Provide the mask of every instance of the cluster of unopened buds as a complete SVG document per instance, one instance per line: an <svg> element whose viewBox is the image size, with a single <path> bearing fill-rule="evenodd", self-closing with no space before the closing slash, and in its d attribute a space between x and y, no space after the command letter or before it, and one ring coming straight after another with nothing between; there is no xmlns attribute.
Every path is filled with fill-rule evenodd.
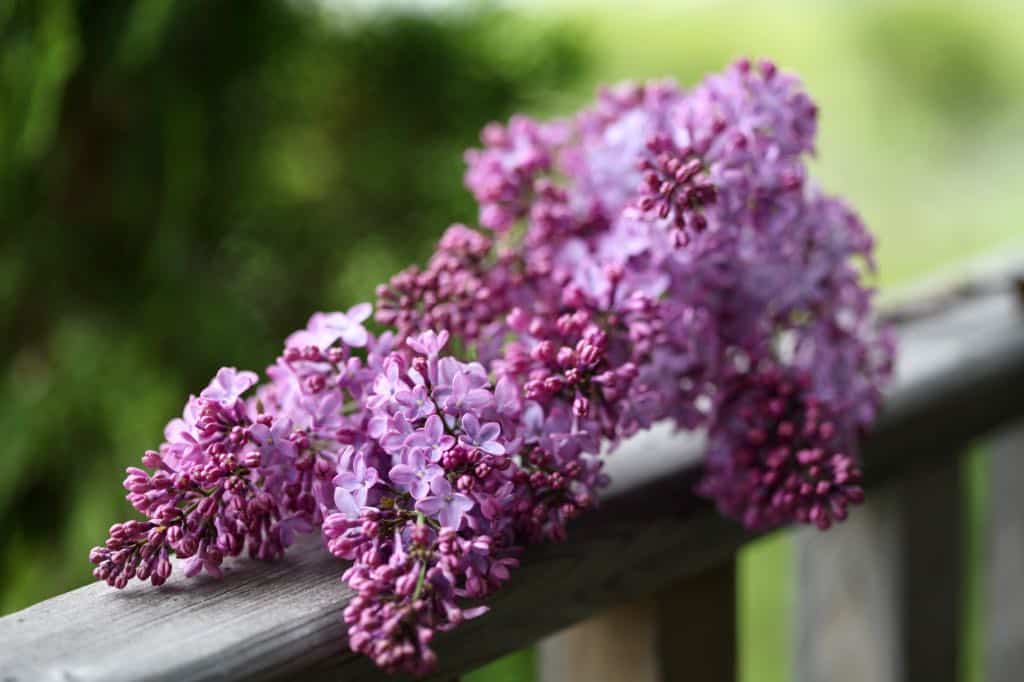
<svg viewBox="0 0 1024 682"><path fill-rule="evenodd" d="M687 91L662 82L603 90L594 105L566 120L540 122L521 116L485 128L482 148L467 152L466 185L479 202L482 233L460 224L449 228L426 269L407 269L378 289L377 333L366 330L371 305L312 316L307 327L292 334L261 384L255 374L225 367L165 430L164 443L127 474L128 500L146 519L113 525L106 544L91 551L96 577L123 588L131 577L162 584L179 556L186 574L219 573L223 559L245 552L263 560L282 555L297 534L320 530L327 551L350 562L342 577L355 593L344 612L350 646L389 670L423 675L436 665L433 637L486 610L480 603L507 580L528 543L564 539L570 519L594 505L606 483L600 453L660 420L709 432L708 470L698 489L724 513L757 530L800 521L827 529L863 498L856 458L857 440L874 418L895 351L889 334L871 321L871 292L861 281L872 265L872 240L853 211L806 180L805 157L814 150L816 108L792 75L743 60Z"/></svg>

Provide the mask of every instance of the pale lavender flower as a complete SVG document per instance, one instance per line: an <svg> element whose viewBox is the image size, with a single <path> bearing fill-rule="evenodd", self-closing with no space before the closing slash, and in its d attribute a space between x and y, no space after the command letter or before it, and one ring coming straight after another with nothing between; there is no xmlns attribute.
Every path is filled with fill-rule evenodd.
<svg viewBox="0 0 1024 682"><path fill-rule="evenodd" d="M431 330L427 330L418 335L409 337L406 341L407 345L415 351L432 359L437 357L449 339L449 334L446 329L439 332Z"/></svg>
<svg viewBox="0 0 1024 682"><path fill-rule="evenodd" d="M443 455L455 445L456 439L445 432L444 423L438 415L432 415L425 420L423 428L413 433L404 443L414 451L422 451L428 462L435 463L441 461Z"/></svg>
<svg viewBox="0 0 1024 682"><path fill-rule="evenodd" d="M457 415L472 411L482 410L493 403L493 396L492 392L481 387L475 379L475 375L470 372L460 371L453 377L450 391L447 395L443 405L446 412Z"/></svg>
<svg viewBox="0 0 1024 682"><path fill-rule="evenodd" d="M365 506L369 490L378 482L378 474L376 469L367 466L362 455L357 455L352 458L351 471L344 471L338 474L333 480L336 487L334 500L337 508L343 513L351 517L358 517L361 509Z"/></svg>
<svg viewBox="0 0 1024 682"><path fill-rule="evenodd" d="M405 463L395 465L390 471L388 476L398 489L409 493L414 499L419 500L424 498L430 490L430 481L443 473L442 469L434 464L429 463L425 455L426 451L422 449L413 449L408 454Z"/></svg>
<svg viewBox="0 0 1024 682"><path fill-rule="evenodd" d="M437 519L443 527L458 530L462 523L464 515L472 509L474 505L473 500L467 496L454 490L450 482L442 474L433 478L430 482L430 490L432 494L421 499L416 504L416 509L421 512Z"/></svg>
<svg viewBox="0 0 1024 682"><path fill-rule="evenodd" d="M239 371L233 367L226 367L220 369L209 385L201 392L200 397L209 400L213 400L225 405L231 405L237 400L239 396L259 381L257 375L250 371Z"/></svg>
<svg viewBox="0 0 1024 682"><path fill-rule="evenodd" d="M398 409L407 419L414 421L428 416L434 413L436 409L428 391L423 385L418 385L409 390L403 390L398 392L394 395L395 401L398 405Z"/></svg>
<svg viewBox="0 0 1024 682"><path fill-rule="evenodd" d="M367 345L369 335L362 323L372 315L372 306L366 302L351 307L347 312L316 313L311 317L306 329L293 333L286 341L286 346L299 348L311 346L326 350L339 339L349 347L362 347Z"/></svg>
<svg viewBox="0 0 1024 682"><path fill-rule="evenodd" d="M375 410L383 408L394 403L396 399L396 395L400 392L409 390L410 386L402 377L403 369L398 359L390 355L383 363L383 372L377 375L372 385L372 393L367 402L368 407Z"/></svg>
<svg viewBox="0 0 1024 682"><path fill-rule="evenodd" d="M500 425L494 422L481 424L478 418L473 413L466 413L461 420L462 434L459 438L459 442L466 447L477 448L489 454L500 455L505 453L505 447L498 439L501 432Z"/></svg>

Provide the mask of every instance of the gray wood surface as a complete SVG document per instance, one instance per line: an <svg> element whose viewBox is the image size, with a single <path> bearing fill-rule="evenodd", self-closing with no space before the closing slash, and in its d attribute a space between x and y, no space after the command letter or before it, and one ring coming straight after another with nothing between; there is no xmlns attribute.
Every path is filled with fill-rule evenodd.
<svg viewBox="0 0 1024 682"><path fill-rule="evenodd" d="M139 586L118 593L102 584L87 586L0 619L0 680L26 682L37 680L249 680L381 680L384 676L363 658L346 653L340 615L347 595L337 579L343 567L309 540L278 564L237 561L224 581L187 581L177 576L160 590ZM435 679L448 679L617 604L633 602L728 559L750 536L693 496L700 446L659 429L625 445L608 466L616 480L600 508L575 523L565 544L531 548L513 581L491 601L492 612L437 640L442 667ZM871 487L954 453L947 447L994 428L1024 413L1020 390L1024 377L1024 327L1009 293L957 304L937 318L904 326L901 375L889 392L885 413L865 447L866 474Z"/></svg>
<svg viewBox="0 0 1024 682"><path fill-rule="evenodd" d="M962 548L960 464L956 458L942 458L937 468L890 484L875 493L857 515L827 534L802 531L797 534L797 599L795 675L800 682L899 682L904 681L953 682L959 678L962 604ZM947 443L935 443L947 451L963 451Z"/></svg>
<svg viewBox="0 0 1024 682"><path fill-rule="evenodd" d="M1024 423L1020 423L995 438L991 445L990 482L989 499L990 503L989 532L987 547L987 622L985 626L985 654L987 681L992 682L1018 682L1024 675Z"/></svg>

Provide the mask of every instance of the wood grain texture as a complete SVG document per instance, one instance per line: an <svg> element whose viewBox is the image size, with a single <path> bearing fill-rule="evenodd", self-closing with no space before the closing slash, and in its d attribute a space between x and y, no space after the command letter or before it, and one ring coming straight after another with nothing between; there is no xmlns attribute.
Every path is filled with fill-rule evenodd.
<svg viewBox="0 0 1024 682"><path fill-rule="evenodd" d="M959 678L963 586L960 467L957 458L942 458L937 468L885 486L849 522L826 534L803 531L796 536L798 601L795 673L800 682L897 682L906 681L953 682Z"/></svg>
<svg viewBox="0 0 1024 682"><path fill-rule="evenodd" d="M635 602L615 606L541 641L538 652L538 681L543 682L660 682L661 678L656 649L657 609L655 599L648 597Z"/></svg>
<svg viewBox="0 0 1024 682"><path fill-rule="evenodd" d="M284 561L271 564L237 561L224 581L186 581L177 576L160 590L139 586L118 592L99 584L82 588L0 619L0 680L24 682L39 680L284 680L381 680L384 676L365 659L345 652L340 614L347 594L337 579L343 567L309 539ZM614 605L637 601L729 558L750 536L691 494L698 473L700 445L660 428L626 443L608 464L615 482L598 510L573 523L567 543L530 549L511 583L490 601L492 612L437 639L442 668L434 679L446 680ZM918 464L952 456L947 444L960 443L1024 414L1019 387L1024 381L1024 326L1008 293L959 304L935 319L909 323L901 330L903 363L875 432L865 445L866 474L871 487L893 476L908 475Z"/></svg>
<svg viewBox="0 0 1024 682"><path fill-rule="evenodd" d="M987 622L985 626L985 653L986 679L992 682L1018 682L1024 673L1024 423L1019 423L1013 428L999 435L991 445L990 481L989 498L990 505L989 532L987 539Z"/></svg>

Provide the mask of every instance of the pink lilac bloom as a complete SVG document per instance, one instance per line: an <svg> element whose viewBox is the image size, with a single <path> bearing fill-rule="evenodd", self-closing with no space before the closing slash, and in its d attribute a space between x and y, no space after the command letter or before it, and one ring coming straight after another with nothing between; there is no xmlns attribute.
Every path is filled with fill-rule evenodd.
<svg viewBox="0 0 1024 682"><path fill-rule="evenodd" d="M389 671L425 676L438 665L433 638L486 611L479 604L507 582L527 545L565 539L572 519L596 505L607 480L602 457L624 439L659 422L709 433L705 473L695 492L712 500L723 514L757 530L802 522L824 529L842 521L863 498L856 446L876 417L896 353L891 333L873 318L873 241L854 210L816 185L805 163L815 148L817 109L797 78L766 61L741 60L687 90L665 81L602 88L594 104L564 120L545 122L522 116L484 128L480 148L467 151L465 184L478 203L480 230L459 223L447 227L425 266L411 266L378 287L374 320L388 329L378 335L365 328L373 310L365 302L342 312L319 312L291 336L259 385L256 374L225 367L165 428L163 443L127 472L127 499L144 518L114 525L106 543L90 552L96 577L120 588L133 578L162 584L178 555L187 574L220 573L223 560L244 551L261 560L279 557L299 533L320 531L326 551L350 563L341 576L354 595L344 609L349 647Z"/></svg>

